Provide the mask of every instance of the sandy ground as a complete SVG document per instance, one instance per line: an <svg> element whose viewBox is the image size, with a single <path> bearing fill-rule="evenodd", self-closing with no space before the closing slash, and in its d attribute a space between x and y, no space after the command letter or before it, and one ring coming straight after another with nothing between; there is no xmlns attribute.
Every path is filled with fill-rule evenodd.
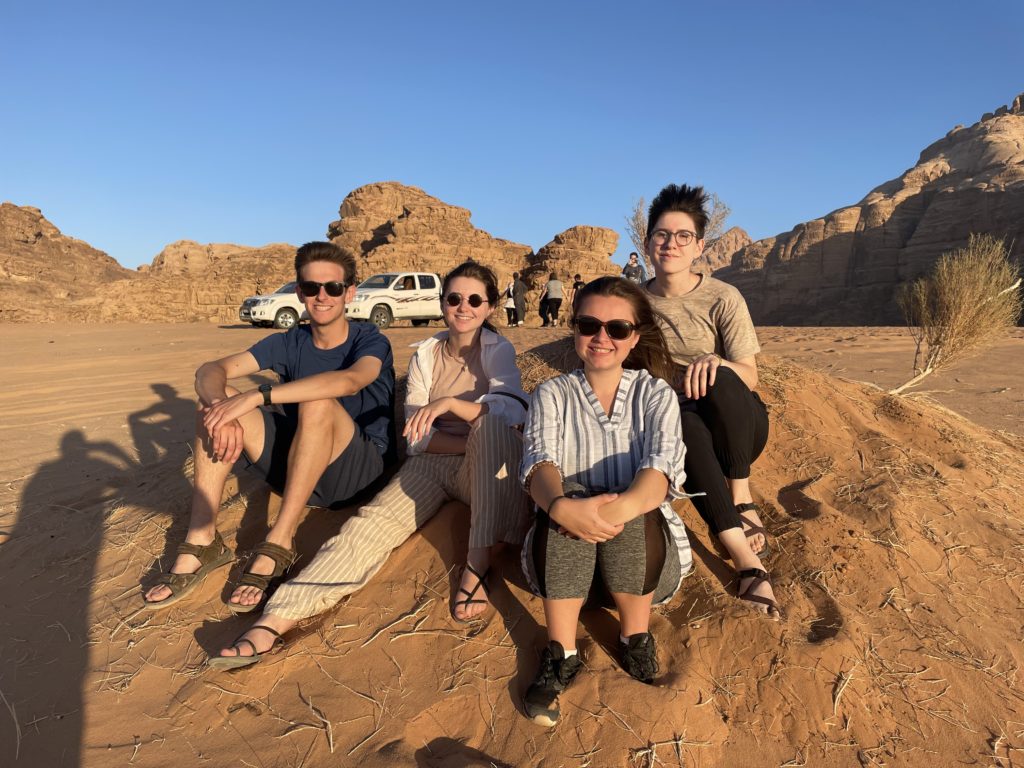
<svg viewBox="0 0 1024 768"><path fill-rule="evenodd" d="M1024 761L1024 717L1017 673L1023 654L1024 535L1017 500L1024 479L1024 334L1019 330L980 356L923 384L929 398L987 428L981 429L918 398L897 401L867 387L821 374L890 387L908 378L914 348L904 330L881 328L761 328L765 358L764 397L772 405L773 439L753 478L779 549L771 568L787 614L781 626L736 614L728 568L707 549L706 533L691 509L681 510L695 540L697 571L654 624L666 673L655 688L640 687L622 674L607 651L615 630L607 611L590 616L583 631L589 676L569 694L565 723L548 733L517 715L518 698L533 672L544 619L507 560L495 599L499 616L467 631L447 620L448 572L465 543L463 510L450 506L395 554L375 583L292 641L286 651L258 669L225 676L205 671L204 656L246 626L222 607L223 579L213 579L179 609L139 614L138 583L149 582L179 535L187 506L193 370L203 361L245 348L269 332L242 326L179 325L29 326L0 327L7 363L0 396L0 766L192 765L662 765L1016 765ZM227 501L220 529L240 552L257 541L275 501L243 484L242 494ZM314 512L300 531L299 548L309 554L344 519ZM426 329L389 330L400 374ZM508 334L519 350L542 349L565 332L517 329Z"/></svg>

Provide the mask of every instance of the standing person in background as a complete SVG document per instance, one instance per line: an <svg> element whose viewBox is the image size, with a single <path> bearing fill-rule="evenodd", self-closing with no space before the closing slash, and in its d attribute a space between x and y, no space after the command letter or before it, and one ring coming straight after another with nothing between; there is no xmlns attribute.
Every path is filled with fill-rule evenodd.
<svg viewBox="0 0 1024 768"><path fill-rule="evenodd" d="M513 291L516 315L516 324L521 327L524 323L526 315L526 294L527 288L524 282L520 278L520 272L514 272L512 276L513 278Z"/></svg>
<svg viewBox="0 0 1024 768"><path fill-rule="evenodd" d="M502 294L504 298L504 306L507 317L507 328L516 325L516 314L514 292L514 278L510 278L508 283Z"/></svg>
<svg viewBox="0 0 1024 768"><path fill-rule="evenodd" d="M777 621L780 615L770 581L759 556L767 552L767 534L752 498L749 481L751 465L766 446L769 425L766 407L754 391L758 382L756 354L761 351L746 303L736 287L690 269L703 252L707 213L707 196L702 187L670 184L659 193L649 208L646 248L656 276L644 285L650 302L658 313L673 360L682 371L674 386L679 396L686 455L686 492L706 494L691 500L737 569L737 596Z"/></svg>
<svg viewBox="0 0 1024 768"><path fill-rule="evenodd" d="M542 294L541 299L547 302L547 310L544 324L546 326L556 327L559 323L559 310L564 297L563 288L563 283L559 280L556 272L551 272L547 283Z"/></svg>
<svg viewBox="0 0 1024 768"><path fill-rule="evenodd" d="M642 284L646 282L647 278L643 264L639 260L637 252L630 252L627 265L623 267L622 272L623 277L637 284Z"/></svg>
<svg viewBox="0 0 1024 768"><path fill-rule="evenodd" d="M569 293L567 297L567 302L571 314L579 290L583 288L585 284L581 277L578 273L574 275L573 282L569 289Z"/></svg>

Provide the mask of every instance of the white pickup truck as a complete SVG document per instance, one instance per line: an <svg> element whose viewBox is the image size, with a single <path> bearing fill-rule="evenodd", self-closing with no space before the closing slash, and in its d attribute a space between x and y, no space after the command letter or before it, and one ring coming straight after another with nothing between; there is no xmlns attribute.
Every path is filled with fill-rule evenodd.
<svg viewBox="0 0 1024 768"><path fill-rule="evenodd" d="M291 328L302 319L307 317L304 306L296 292L296 282L288 282L272 294L249 297L243 300L239 313L239 319L255 326L272 327L283 329Z"/></svg>
<svg viewBox="0 0 1024 768"><path fill-rule="evenodd" d="M440 300L441 280L435 273L395 272L372 275L358 285L355 298L346 305L346 317L352 320L368 320L384 330L396 319L410 319L413 325L425 325L431 320L442 319ZM303 304L296 293L296 282L288 282L272 294L245 298L239 310L239 319L257 326L287 329L308 317Z"/></svg>
<svg viewBox="0 0 1024 768"><path fill-rule="evenodd" d="M397 272L374 274L358 285L355 298L346 305L346 316L353 320L368 320L382 329L388 328L394 319L410 319L414 325L425 325L430 321L442 318L440 299L441 281L438 275L433 273Z"/></svg>

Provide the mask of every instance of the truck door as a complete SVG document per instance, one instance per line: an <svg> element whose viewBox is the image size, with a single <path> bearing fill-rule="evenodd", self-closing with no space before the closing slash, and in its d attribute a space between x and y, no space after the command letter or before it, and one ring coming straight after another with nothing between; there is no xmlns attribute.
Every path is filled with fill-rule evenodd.
<svg viewBox="0 0 1024 768"><path fill-rule="evenodd" d="M419 317L440 318L441 314L439 297L440 293L440 286L435 275L420 274L416 276L418 280L417 301L417 313Z"/></svg>

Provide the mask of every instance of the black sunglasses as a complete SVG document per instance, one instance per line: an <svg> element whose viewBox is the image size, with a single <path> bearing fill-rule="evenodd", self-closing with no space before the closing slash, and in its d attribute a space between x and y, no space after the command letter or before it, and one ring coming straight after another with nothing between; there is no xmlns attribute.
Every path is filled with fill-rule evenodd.
<svg viewBox="0 0 1024 768"><path fill-rule="evenodd" d="M487 300L483 297L475 293L464 297L462 294L453 292L448 294L445 298L446 303L452 308L460 306L464 298L468 303L471 308L478 308Z"/></svg>
<svg viewBox="0 0 1024 768"><path fill-rule="evenodd" d="M306 280L298 282L299 289L306 297L315 297L319 295L321 287L325 290L328 296L333 297L340 297L348 287L348 283L336 281L320 282Z"/></svg>
<svg viewBox="0 0 1024 768"><path fill-rule="evenodd" d="M610 339L622 341L629 338L636 329L635 323L617 319L604 322L589 316L581 316L573 319L572 323L581 336L595 336L603 327Z"/></svg>

